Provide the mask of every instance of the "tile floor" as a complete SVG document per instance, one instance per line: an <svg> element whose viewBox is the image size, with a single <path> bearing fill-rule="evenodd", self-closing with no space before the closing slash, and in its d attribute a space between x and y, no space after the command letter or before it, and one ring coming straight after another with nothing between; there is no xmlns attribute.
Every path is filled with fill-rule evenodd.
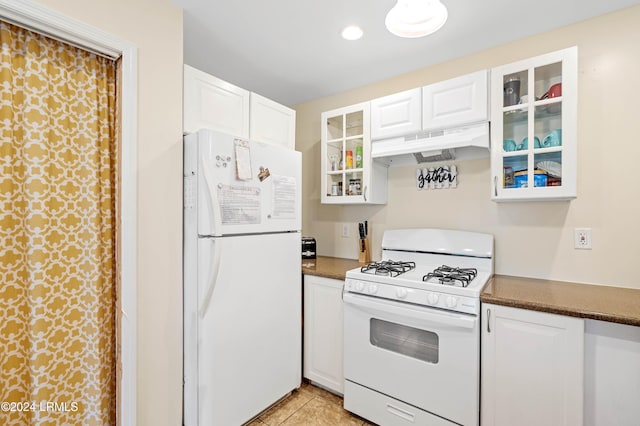
<svg viewBox="0 0 640 426"><path fill-rule="evenodd" d="M300 388L284 399L262 413L257 418L245 425L247 426L339 426L369 426L373 424L344 410L342 398L316 386L303 382Z"/></svg>

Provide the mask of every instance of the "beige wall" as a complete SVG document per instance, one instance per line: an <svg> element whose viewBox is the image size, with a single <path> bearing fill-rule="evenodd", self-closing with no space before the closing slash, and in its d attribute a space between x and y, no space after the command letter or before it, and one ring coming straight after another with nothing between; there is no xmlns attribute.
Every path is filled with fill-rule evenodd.
<svg viewBox="0 0 640 426"><path fill-rule="evenodd" d="M43 5L135 44L138 49L138 190L137 311L137 393L137 425L181 425L182 337L181 281L182 217L181 179L182 135L182 11L167 0L97 0L88 2L84 0L36 0Z"/></svg>
<svg viewBox="0 0 640 426"><path fill-rule="evenodd" d="M303 152L303 235L317 238L319 254L357 259L356 222L369 219L373 233L373 258L380 258L380 239L385 228L432 227L459 229L491 233L495 236L495 273L640 288L640 281L635 264L640 258L639 230L634 227L640 218L640 110L637 105L640 94L640 25L640 5L628 9L451 61L333 96L297 106L297 149ZM442 80L485 68L489 68L568 47L577 45L579 50L578 159L578 198L569 202L497 203L490 201L490 159L457 162L459 177L458 189L452 190L416 191L414 182L416 166L390 168L389 174L389 198L386 206L333 206L320 204L320 112ZM593 250L587 251L573 249L573 230L576 226L593 228ZM342 223L350 224L350 238L341 238Z"/></svg>
<svg viewBox="0 0 640 426"><path fill-rule="evenodd" d="M635 162L640 156L640 117L634 99L640 92L640 58L634 47L640 44L640 6L628 10L531 38L297 107L297 148L303 152L304 187L303 234L317 237L321 254L356 258L355 223L369 219L377 248L384 228L413 227L443 227L490 232L496 236L496 272L640 288L640 281L633 276L633 262L640 258L640 250L634 239L639 233L630 227L640 215L640 201ZM489 200L489 159L459 162L459 188L451 191L417 192L413 185L414 167L391 168L389 183L390 194L387 206L347 207L321 205L319 191L320 115L323 111L573 45L578 45L580 74L578 199L570 202L495 204ZM97 0L90 2L82 0L38 0L42 4L138 45L138 126L138 320L138 425L179 425L181 413L181 207L182 13L167 0ZM593 227L593 251L572 250L573 227ZM351 239L340 237L341 223L351 224ZM432 205L443 201L449 208L435 213Z"/></svg>

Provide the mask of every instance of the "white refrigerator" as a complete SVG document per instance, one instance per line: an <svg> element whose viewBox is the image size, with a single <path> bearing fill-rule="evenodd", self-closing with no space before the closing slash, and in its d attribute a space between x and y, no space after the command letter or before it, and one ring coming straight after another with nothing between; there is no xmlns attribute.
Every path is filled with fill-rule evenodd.
<svg viewBox="0 0 640 426"><path fill-rule="evenodd" d="M301 211L301 154L295 151L247 140L208 130L202 130L184 137L184 406L184 425L189 426L240 426L301 384Z"/></svg>

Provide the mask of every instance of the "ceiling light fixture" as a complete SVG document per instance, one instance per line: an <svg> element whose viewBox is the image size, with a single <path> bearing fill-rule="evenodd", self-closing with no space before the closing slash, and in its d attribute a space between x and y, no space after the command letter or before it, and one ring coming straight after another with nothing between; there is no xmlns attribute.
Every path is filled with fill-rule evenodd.
<svg viewBox="0 0 640 426"><path fill-rule="evenodd" d="M415 38L425 36L433 33L440 29L447 20L448 14L446 7L438 0L398 0L397 3L388 13L385 20L385 24L388 30L395 35L407 38Z"/></svg>
<svg viewBox="0 0 640 426"><path fill-rule="evenodd" d="M357 26L349 26L345 28L344 28L341 34L344 39L349 40L356 40L361 38L363 34L363 32L361 28Z"/></svg>

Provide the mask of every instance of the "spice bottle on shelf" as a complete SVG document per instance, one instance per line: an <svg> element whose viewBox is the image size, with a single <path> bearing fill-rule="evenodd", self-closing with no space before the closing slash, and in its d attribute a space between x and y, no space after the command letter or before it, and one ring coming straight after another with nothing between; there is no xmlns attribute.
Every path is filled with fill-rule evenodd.
<svg viewBox="0 0 640 426"><path fill-rule="evenodd" d="M355 168L361 168L363 167L363 163L362 159L363 155L363 150L362 146L357 146L355 150L356 152Z"/></svg>
<svg viewBox="0 0 640 426"><path fill-rule="evenodd" d="M349 169L353 168L353 151L346 151L346 168Z"/></svg>

